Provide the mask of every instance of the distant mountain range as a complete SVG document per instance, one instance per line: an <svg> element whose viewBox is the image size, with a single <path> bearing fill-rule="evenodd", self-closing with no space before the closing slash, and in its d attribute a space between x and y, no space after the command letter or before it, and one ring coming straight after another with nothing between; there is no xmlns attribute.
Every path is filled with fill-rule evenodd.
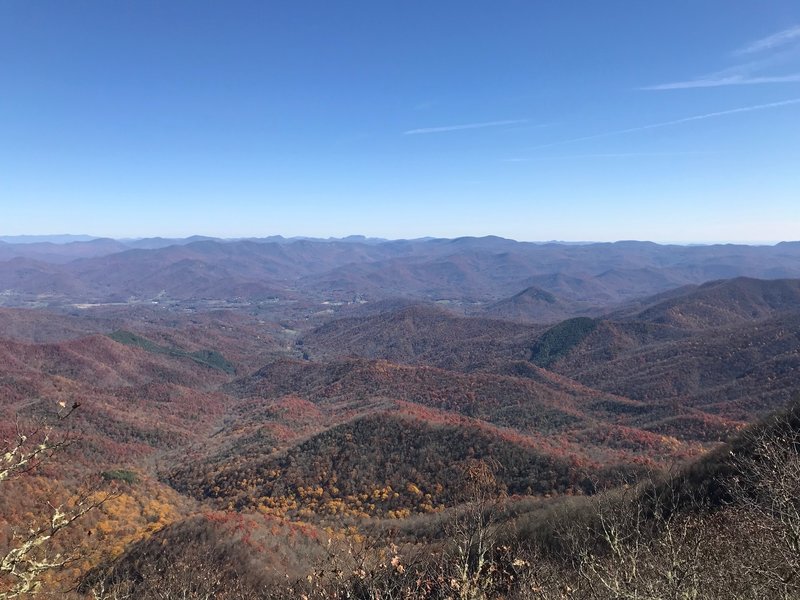
<svg viewBox="0 0 800 600"><path fill-rule="evenodd" d="M742 276L767 279L800 277L800 243L784 243L773 246L716 245L712 246L664 246L646 242L623 242L579 245L522 243L497 237L384 241L357 237L331 241L275 238L230 241L195 237L178 240L155 238L130 241L102 238L58 244L46 241L0 245L0 301L5 306L54 305L85 303L209 300L259 302L270 300L347 302L398 299L451 302L467 313L531 322L554 322L571 316L596 315L629 302L683 286Z"/></svg>

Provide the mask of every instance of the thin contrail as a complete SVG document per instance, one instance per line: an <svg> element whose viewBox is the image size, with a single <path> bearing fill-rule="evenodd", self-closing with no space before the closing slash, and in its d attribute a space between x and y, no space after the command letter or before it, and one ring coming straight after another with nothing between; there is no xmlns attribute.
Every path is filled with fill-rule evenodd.
<svg viewBox="0 0 800 600"><path fill-rule="evenodd" d="M737 75L722 77L713 77L647 86L640 89L653 91L716 87L744 85L755 85L781 83L795 83L800 82L800 74L794 74L782 76L762 76L752 77Z"/></svg>
<svg viewBox="0 0 800 600"><path fill-rule="evenodd" d="M751 54L768 50L785 45L797 39L800 39L800 25L797 25L756 41L736 51L734 55L744 55Z"/></svg>
<svg viewBox="0 0 800 600"><path fill-rule="evenodd" d="M670 121L657 123L625 129L613 131L570 139L537 146L531 149L539 149L581 141L596 139L618 135L666 127L691 122L735 114L768 109L797 104L800 103L800 98L776 102L744 107L692 116Z"/></svg>
<svg viewBox="0 0 800 600"><path fill-rule="evenodd" d="M403 135L411 135L437 133L473 129L527 123L529 119L519 119L515 120L508 120L485 122L464 124L460 125L445 126L413 129L403 132Z"/></svg>

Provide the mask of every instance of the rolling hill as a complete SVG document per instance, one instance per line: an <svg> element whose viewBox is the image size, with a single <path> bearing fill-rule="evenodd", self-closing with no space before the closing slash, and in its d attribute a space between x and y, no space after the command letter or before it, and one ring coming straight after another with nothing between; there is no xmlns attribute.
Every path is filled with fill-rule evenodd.
<svg viewBox="0 0 800 600"><path fill-rule="evenodd" d="M20 498L67 494L87 478L125 487L121 499L87 522L94 555L107 560L125 551L133 562L151 554L158 539L181 545L198 536L221 536L205 546L211 555L250 528L261 545L300 569L311 569L300 554L322 557L319 535L359 539L399 528L407 545L444 544L443 535L430 532L471 507L461 477L477 464L491 465L494 497L517 519L539 520L551 503L589 507L599 491L687 465L800 392L800 282L792 279L758 279L740 274L792 274L796 247L669 247L631 242L580 246L522 244L501 238L409 241L351 240L143 241L139 247L63 261L19 257L0 263L3 303L30 308L0 308L0 439L14 440L18 428L77 439L62 455L68 466L43 465L39 475L17 480L5 505L17 525L25 515ZM711 274L734 273L732 279L704 281ZM302 540L304 550L288 550L292 538ZM57 412L77 407L65 422ZM117 576L129 577L119 562Z"/></svg>

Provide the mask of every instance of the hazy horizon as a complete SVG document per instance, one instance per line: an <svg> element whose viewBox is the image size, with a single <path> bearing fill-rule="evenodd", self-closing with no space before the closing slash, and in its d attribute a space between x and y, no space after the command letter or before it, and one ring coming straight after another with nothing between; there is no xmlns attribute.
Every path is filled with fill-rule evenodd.
<svg viewBox="0 0 800 600"><path fill-rule="evenodd" d="M514 239L646 239L684 243L732 241L771 242L796 237L800 216L800 5L784 0L764 7L720 1L673 6L622 2L576 5L507 2L487 9L458 2L336 5L315 1L280 6L249 2L140 2L125 7L92 1L75 6L49 0L0 5L0 88L0 196L6 233L93 229L119 239L146 231L161 237L184 237L199 231L222 237L251 237L278 230L288 236L343 237L356 230L382 238L455 237L494 234Z"/></svg>
<svg viewBox="0 0 800 600"><path fill-rule="evenodd" d="M39 243L43 242L60 243L83 242L101 239L109 239L122 242L151 239L182 240L194 238L204 238L229 242L275 238L282 238L288 240L315 240L330 241L360 238L367 240L391 242L396 241L412 241L434 239L452 240L464 238L498 238L520 243L545 244L582 245L635 242L639 243L651 243L659 245L698 246L726 245L773 246L782 243L792 243L800 240L788 239L771 241L759 240L680 241L638 239L634 238L624 239L590 239L584 240L554 239L529 240L512 238L493 234L456 236L452 237L433 235L425 235L417 237L403 237L389 238L358 233L354 233L341 236L288 235L277 233L271 233L259 235L225 237L211 234L171 235L142 235L118 237L102 235L59 233L61 234L30 234L0 235L0 242L9 243Z"/></svg>

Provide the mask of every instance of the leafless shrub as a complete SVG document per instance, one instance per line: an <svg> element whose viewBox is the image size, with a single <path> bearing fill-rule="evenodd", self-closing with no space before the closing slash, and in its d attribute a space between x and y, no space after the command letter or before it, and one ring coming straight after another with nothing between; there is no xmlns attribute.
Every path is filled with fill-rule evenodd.
<svg viewBox="0 0 800 600"><path fill-rule="evenodd" d="M66 502L56 504L47 502L47 513L35 518L12 536L10 547L0 550L0 600L4 600L34 594L40 591L45 574L61 569L77 560L80 555L80 548L75 548L68 552L54 552L51 547L52 539L62 531L71 527L82 517L111 498L115 492L110 490L98 494L99 483L90 483ZM44 426L26 433L17 422L14 439L6 441L0 451L0 485L34 470L46 461L53 460L56 455L73 441L70 437L56 437L52 426ZM76 403L69 409L62 405L57 418L62 421L68 418L80 405Z"/></svg>
<svg viewBox="0 0 800 600"><path fill-rule="evenodd" d="M732 495L742 527L747 529L753 538L759 540L759 547L742 566L767 589L772 598L795 598L800 596L800 432L788 414L772 421L768 427L750 433L748 451L733 456L736 473L732 487Z"/></svg>

